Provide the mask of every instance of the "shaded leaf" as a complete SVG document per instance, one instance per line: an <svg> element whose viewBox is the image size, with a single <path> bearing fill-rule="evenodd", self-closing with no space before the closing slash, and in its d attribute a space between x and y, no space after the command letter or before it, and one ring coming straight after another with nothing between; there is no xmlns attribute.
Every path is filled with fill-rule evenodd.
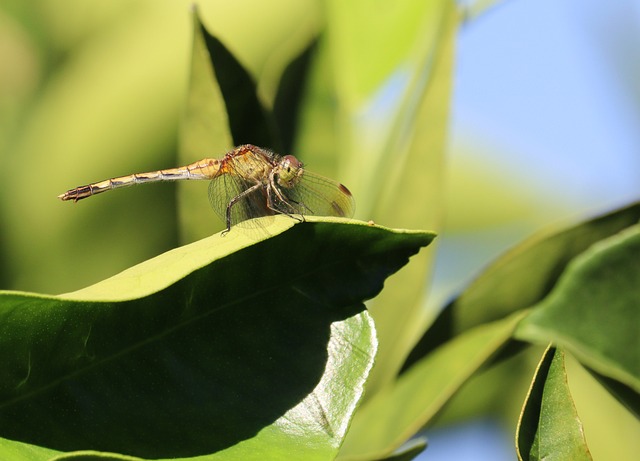
<svg viewBox="0 0 640 461"><path fill-rule="evenodd" d="M295 136L297 132L303 98L304 90L306 86L310 69L312 57L314 56L317 46L317 40L314 40L286 67L280 80L273 107L273 115L276 124L279 137L281 141L281 149L283 153L293 152Z"/></svg>
<svg viewBox="0 0 640 461"><path fill-rule="evenodd" d="M361 302L379 293L385 278L407 262L408 258L433 239L430 233L398 231L343 220L311 218L298 225L288 217L263 218L265 230L274 237L262 240L246 230L234 228L224 237L217 235L169 252L86 289L55 298L26 293L4 292L0 297L0 359L5 371L0 376L0 435L6 438L62 451L90 449L154 458L196 456L224 451L224 459L332 459L339 447L373 361L376 342L372 323Z"/></svg>
<svg viewBox="0 0 640 461"><path fill-rule="evenodd" d="M563 352L549 347L545 352L536 372L524 406L518 426L516 440L518 459L527 461L540 460L575 460L575 461L592 459L585 441L582 424L576 412L567 381Z"/></svg>
<svg viewBox="0 0 640 461"><path fill-rule="evenodd" d="M640 392L640 338L637 333L640 319L640 224L599 242L573 260L564 273L551 293L520 326L517 332L519 338L539 342L551 342L568 350L581 361L601 374L617 380Z"/></svg>
<svg viewBox="0 0 640 461"><path fill-rule="evenodd" d="M211 65L224 100L234 145L240 145L249 143L272 149L280 150L280 146L277 140L273 136L267 111L259 100L257 94L257 87L252 77L225 46L215 36L211 34L200 24L201 31L211 60Z"/></svg>

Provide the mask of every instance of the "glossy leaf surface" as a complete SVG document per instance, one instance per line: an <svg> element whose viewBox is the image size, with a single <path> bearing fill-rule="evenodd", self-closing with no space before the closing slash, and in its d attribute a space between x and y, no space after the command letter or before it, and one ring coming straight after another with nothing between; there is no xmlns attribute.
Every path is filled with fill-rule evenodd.
<svg viewBox="0 0 640 461"><path fill-rule="evenodd" d="M518 427L517 442L517 452L519 460L529 461L546 460L565 460L588 461L592 459L585 441L582 424L577 414L568 385L566 372L564 364L564 353L548 347L539 365L530 390L525 403Z"/></svg>
<svg viewBox="0 0 640 461"><path fill-rule="evenodd" d="M543 300L550 293L560 276L572 259L600 240L615 234L640 221L640 204L636 203L629 206L562 230L547 231L533 237L516 246L494 262L457 298L445 308L412 352L405 365L405 369L421 357L456 335L474 326L506 316L517 311L532 307Z"/></svg>
<svg viewBox="0 0 640 461"><path fill-rule="evenodd" d="M340 460L377 459L387 455L399 447L437 414L466 381L509 341L518 322L522 318L522 314L518 313L506 319L477 327L460 336L441 347L398 378L394 384L385 388L370 400L355 415L349 435L340 452Z"/></svg>
<svg viewBox="0 0 640 461"><path fill-rule="evenodd" d="M226 236L217 235L171 251L91 287L58 298L6 291L1 298L0 356L6 372L0 375L0 436L61 451L98 450L150 458L222 456L226 459L281 459L284 455L307 459L331 459L340 444L373 362L376 346L375 333L362 301L378 294L385 278L434 238L430 233L396 232L362 223L318 219L297 225L290 217L271 217L261 230L271 233L271 239L236 227ZM1 441L1 450L20 450L9 441ZM49 459L39 453L30 459Z"/></svg>
<svg viewBox="0 0 640 461"><path fill-rule="evenodd" d="M600 373L623 383L640 393L640 339L638 332L640 317L640 226L636 225L595 245L575 259L569 266L552 292L519 327L518 337L534 341L549 341L570 351L581 361Z"/></svg>

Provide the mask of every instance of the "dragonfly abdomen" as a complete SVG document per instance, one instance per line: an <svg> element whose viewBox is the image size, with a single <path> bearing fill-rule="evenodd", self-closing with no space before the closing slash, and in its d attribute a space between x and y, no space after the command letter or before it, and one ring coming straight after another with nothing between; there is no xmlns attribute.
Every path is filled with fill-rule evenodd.
<svg viewBox="0 0 640 461"><path fill-rule="evenodd" d="M220 161L216 159L204 159L186 166L175 168L144 173L133 174L109 179L71 189L57 197L64 201L76 201L113 189L151 182L182 180L195 180L212 179L220 169Z"/></svg>

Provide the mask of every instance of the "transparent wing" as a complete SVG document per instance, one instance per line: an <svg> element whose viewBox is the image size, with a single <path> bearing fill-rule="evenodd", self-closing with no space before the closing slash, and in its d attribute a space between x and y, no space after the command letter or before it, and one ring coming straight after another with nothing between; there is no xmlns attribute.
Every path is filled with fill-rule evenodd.
<svg viewBox="0 0 640 461"><path fill-rule="evenodd" d="M240 176L229 174L219 174L209 183L209 200L212 207L218 216L226 223L227 208L231 202L254 186L257 183L244 180ZM252 218L272 215L276 213L267 207L267 202L266 191L262 186L257 189L236 202L231 208L231 224L232 226Z"/></svg>
<svg viewBox="0 0 640 461"><path fill-rule="evenodd" d="M352 217L355 211L355 202L349 190L342 184L305 170L299 182L292 188L279 187L279 189L284 198L286 203L282 203L282 200L274 200L274 207L283 213L288 214L314 215L321 216Z"/></svg>
<svg viewBox="0 0 640 461"><path fill-rule="evenodd" d="M225 223L227 218L227 209L231 203L231 226L253 218L273 215L276 213L267 207L267 200L266 183L273 166L271 158L265 155L257 154L251 150L242 150L238 155L226 156L217 174L209 184L209 200L212 207Z"/></svg>
<svg viewBox="0 0 640 461"><path fill-rule="evenodd" d="M274 215L280 213L292 216L297 215L307 215L352 217L355 210L355 202L350 192L344 185L329 179L304 170L300 178L293 187L275 186L278 190L272 190L267 186L269 175L277 163L265 155L256 155L250 151L245 154L226 158L218 173L211 182L209 188L209 199L212 207L226 224L227 218L227 210L230 204L230 222L232 226L252 218Z"/></svg>

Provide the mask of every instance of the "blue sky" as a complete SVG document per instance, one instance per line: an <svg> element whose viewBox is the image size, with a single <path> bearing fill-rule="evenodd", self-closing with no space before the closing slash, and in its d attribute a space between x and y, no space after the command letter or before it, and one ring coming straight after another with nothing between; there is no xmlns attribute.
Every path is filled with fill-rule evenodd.
<svg viewBox="0 0 640 461"><path fill-rule="evenodd" d="M640 132L637 128L640 109L632 88L624 84L633 80L627 74L633 66L623 67L625 63L634 60L633 49L640 41L640 9L637 1L553 0L509 0L464 28L459 37L452 138L455 156L457 143L470 141L494 147L495 158L485 160L496 162L555 199L559 197L569 206L581 211L590 212L609 208L637 197L640 184Z"/></svg>

